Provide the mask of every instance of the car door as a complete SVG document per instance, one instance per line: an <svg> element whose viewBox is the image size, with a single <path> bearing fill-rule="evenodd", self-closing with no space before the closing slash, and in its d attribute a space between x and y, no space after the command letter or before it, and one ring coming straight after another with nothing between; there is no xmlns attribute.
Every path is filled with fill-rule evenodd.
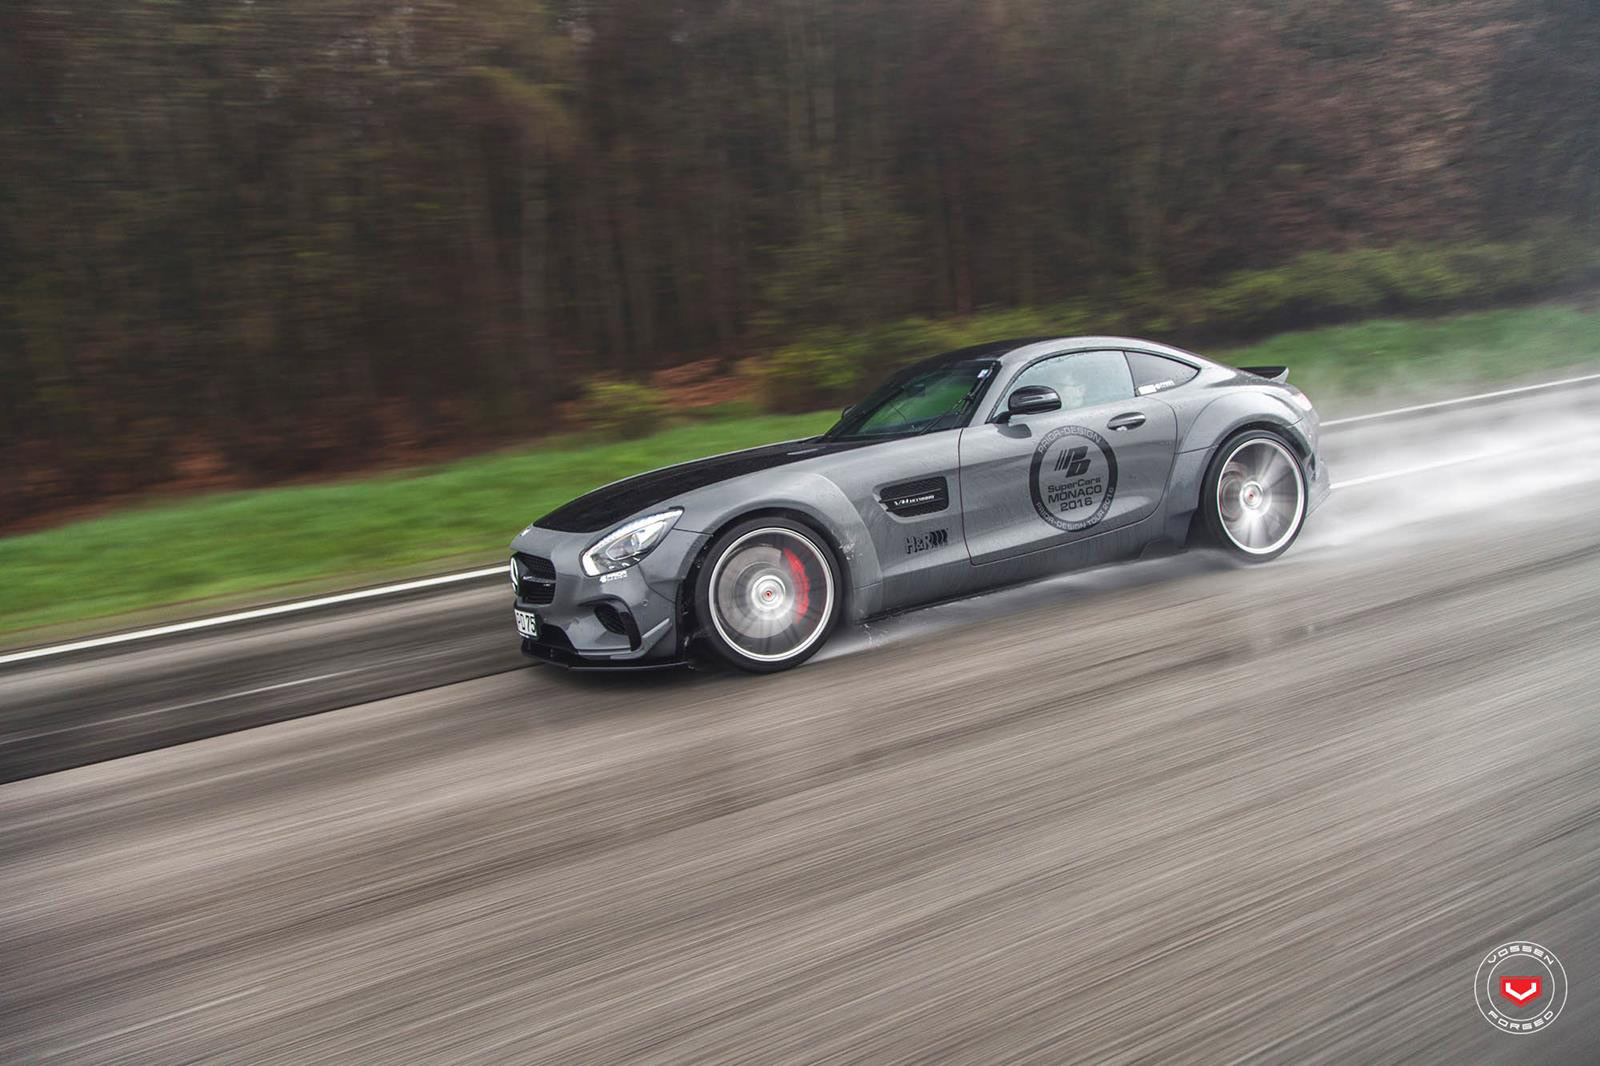
<svg viewBox="0 0 1600 1066"><path fill-rule="evenodd" d="M1174 456L1177 417L1170 406L1152 395L1136 396L1127 358L1120 350L1093 350L1055 354L1032 362L999 391L985 416L961 431L959 462L964 534L969 560L980 565L1092 537L1130 525L1152 515L1162 503ZM1005 419L1006 400L1015 389L1031 385L1048 386L1060 396L1061 409Z"/></svg>

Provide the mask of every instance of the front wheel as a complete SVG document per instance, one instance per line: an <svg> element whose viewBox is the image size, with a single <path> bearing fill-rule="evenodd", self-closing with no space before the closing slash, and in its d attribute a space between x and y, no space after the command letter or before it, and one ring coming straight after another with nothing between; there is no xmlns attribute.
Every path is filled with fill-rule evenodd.
<svg viewBox="0 0 1600 1066"><path fill-rule="evenodd" d="M1204 523L1213 543L1230 554L1251 562L1265 562L1282 554L1300 533L1306 514L1306 476L1297 454L1282 438L1268 431L1247 431L1223 443L1207 472L1201 503Z"/></svg>
<svg viewBox="0 0 1600 1066"><path fill-rule="evenodd" d="M743 522L719 536L710 549L696 579L695 601L701 621L700 630L713 654L726 662L749 672L776 672L801 664L819 649L839 617L841 598L839 567L825 540L804 524L781 518L760 518Z"/></svg>

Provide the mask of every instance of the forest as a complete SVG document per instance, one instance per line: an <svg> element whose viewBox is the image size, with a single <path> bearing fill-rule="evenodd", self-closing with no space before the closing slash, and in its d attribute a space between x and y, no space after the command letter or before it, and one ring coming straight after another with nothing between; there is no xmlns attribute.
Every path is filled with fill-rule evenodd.
<svg viewBox="0 0 1600 1066"><path fill-rule="evenodd" d="M111 0L8 0L0 27L0 526L164 484L265 484L540 436L560 428L589 382L641 382L689 363L732 373L806 341L811 352L864 335L915 350L891 325L1063 306L1176 342L1367 313L1509 300L1592 276L1600 227L1600 6L1584 0ZM1392 279L1363 302L1325 298L1344 265L1380 256ZM1251 305L1296 269L1302 285L1277 318ZM768 381L805 383L819 371L804 357ZM806 402L768 396L769 408L808 409Z"/></svg>

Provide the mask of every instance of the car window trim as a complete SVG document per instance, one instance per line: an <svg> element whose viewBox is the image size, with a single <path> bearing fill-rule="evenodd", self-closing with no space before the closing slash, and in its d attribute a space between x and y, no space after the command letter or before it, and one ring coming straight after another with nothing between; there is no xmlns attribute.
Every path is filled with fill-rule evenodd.
<svg viewBox="0 0 1600 1066"><path fill-rule="evenodd" d="M1147 355L1177 362L1194 370L1198 373L1205 368L1200 364L1173 352L1155 351L1145 348L1124 348L1118 349L1126 353L1134 353Z"/></svg>
<svg viewBox="0 0 1600 1066"><path fill-rule="evenodd" d="M1141 354L1174 362L1186 367L1192 371L1191 376L1183 382L1176 383L1167 388L1158 389L1148 393L1139 393L1140 386L1135 383L1135 399L1142 399L1183 388L1196 379L1203 372L1204 367L1172 353L1152 351L1146 348L1122 348L1124 355ZM1129 364L1130 376L1134 376L1131 361Z"/></svg>
<svg viewBox="0 0 1600 1066"><path fill-rule="evenodd" d="M1133 380L1132 367L1127 361L1126 355L1127 349L1120 347L1109 347L1101 345L1090 345L1059 350L1038 356L1017 369L997 397L994 405L983 424L993 424L1000 413L1000 407L1021 375L1035 365L1049 359L1092 352L1115 352L1123 355L1125 364L1129 373L1130 387ZM1130 399L1143 398L1136 395Z"/></svg>

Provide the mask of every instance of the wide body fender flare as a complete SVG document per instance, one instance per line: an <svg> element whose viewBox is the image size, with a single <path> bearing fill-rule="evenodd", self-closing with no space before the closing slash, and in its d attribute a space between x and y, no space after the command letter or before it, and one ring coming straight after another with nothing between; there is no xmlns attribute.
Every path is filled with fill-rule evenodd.
<svg viewBox="0 0 1600 1066"><path fill-rule="evenodd" d="M1273 430L1283 435L1305 460L1315 452L1316 442L1307 435L1300 412L1286 400L1265 392L1224 394L1205 406L1182 433L1176 451L1175 459L1167 490L1168 536L1181 541L1186 533L1188 518L1199 506L1205 473L1216 450L1223 442L1241 430L1258 427Z"/></svg>
<svg viewBox="0 0 1600 1066"><path fill-rule="evenodd" d="M847 591L845 598L846 617L856 622L878 611L882 581L881 565L869 531L858 509L836 483L815 472L797 471L774 477L771 471L694 492L683 501L685 513L678 527L713 536L746 517L762 514L789 515L814 527L828 539L844 571L841 583Z"/></svg>

